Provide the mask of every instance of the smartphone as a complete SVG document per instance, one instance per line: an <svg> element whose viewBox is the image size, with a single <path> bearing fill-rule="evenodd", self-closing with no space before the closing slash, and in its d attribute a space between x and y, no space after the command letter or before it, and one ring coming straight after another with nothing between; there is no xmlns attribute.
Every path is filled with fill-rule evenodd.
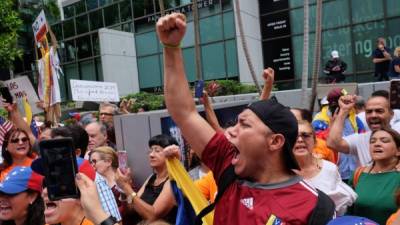
<svg viewBox="0 0 400 225"><path fill-rule="evenodd" d="M201 98L203 96L204 82L203 80L198 80L195 85L195 97L197 98Z"/></svg>
<svg viewBox="0 0 400 225"><path fill-rule="evenodd" d="M6 102L12 104L13 102L13 98L8 88L9 87L0 87L0 92L3 99L5 99Z"/></svg>
<svg viewBox="0 0 400 225"><path fill-rule="evenodd" d="M390 103L391 109L400 109L400 79L394 79L390 81L390 93L389 97L390 99Z"/></svg>
<svg viewBox="0 0 400 225"><path fill-rule="evenodd" d="M117 151L118 158L119 168L124 174L128 168L128 156L126 151Z"/></svg>
<svg viewBox="0 0 400 225"><path fill-rule="evenodd" d="M79 190L75 183L75 178L78 168L76 159L75 150L73 144L72 138L55 138L57 139L44 140L39 143L40 151L41 154L45 177L45 183L47 187L49 199L52 201L68 198L79 198L80 196Z"/></svg>

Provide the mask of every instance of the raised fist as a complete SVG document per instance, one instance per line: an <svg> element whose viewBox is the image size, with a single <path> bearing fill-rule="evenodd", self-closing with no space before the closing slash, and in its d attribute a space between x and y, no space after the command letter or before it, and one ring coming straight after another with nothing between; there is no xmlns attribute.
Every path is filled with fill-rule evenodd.
<svg viewBox="0 0 400 225"><path fill-rule="evenodd" d="M262 75L264 80L264 82L265 82L272 85L274 81L274 70L272 68L268 67L268 68L264 70Z"/></svg>
<svg viewBox="0 0 400 225"><path fill-rule="evenodd" d="M173 13L168 15L161 17L158 21L156 25L156 29L159 39L164 45L175 46L179 46L180 43L184 36L186 29L186 16L180 13Z"/></svg>
<svg viewBox="0 0 400 225"><path fill-rule="evenodd" d="M339 104L340 110L342 110L346 112L348 112L354 107L356 100L356 96L354 95L344 95L346 96L341 96L339 100Z"/></svg>

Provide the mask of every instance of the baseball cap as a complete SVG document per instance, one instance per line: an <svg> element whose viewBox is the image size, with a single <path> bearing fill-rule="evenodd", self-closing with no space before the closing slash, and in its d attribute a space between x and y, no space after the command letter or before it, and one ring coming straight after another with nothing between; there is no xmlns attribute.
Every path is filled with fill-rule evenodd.
<svg viewBox="0 0 400 225"><path fill-rule="evenodd" d="M84 158L77 157L76 159L78 167L78 170L79 172L84 174L94 181L96 174L96 173L93 167L88 160L82 159ZM31 165L31 169L37 173L43 176L45 175L42 161L42 158L37 158L39 159L34 160Z"/></svg>
<svg viewBox="0 0 400 225"><path fill-rule="evenodd" d="M333 50L331 53L332 58L339 58L339 54L337 50Z"/></svg>
<svg viewBox="0 0 400 225"><path fill-rule="evenodd" d="M336 87L332 89L331 90L328 94L327 97L327 99L330 105L331 104L337 102L338 102L339 98L346 93L345 89L337 87Z"/></svg>
<svg viewBox="0 0 400 225"><path fill-rule="evenodd" d="M20 193L25 191L29 189L34 191L41 192L42 190L42 186L43 176L35 172L29 167L16 166L11 170L5 178L0 184L0 192L11 195Z"/></svg>
<svg viewBox="0 0 400 225"><path fill-rule="evenodd" d="M298 125L297 121L295 117L288 107L284 106L278 102L276 98L272 97L271 99L257 101L253 103L249 104L247 108L254 112L263 122L266 126L270 128L273 132L281 134L285 137L284 151L284 156L285 162L289 169L299 169L297 162L294 157L292 150L297 138L298 134Z"/></svg>
<svg viewBox="0 0 400 225"><path fill-rule="evenodd" d="M327 96L325 96L321 99L320 104L323 105L328 105L329 103L328 99L327 101Z"/></svg>
<svg viewBox="0 0 400 225"><path fill-rule="evenodd" d="M339 217L330 221L327 225L379 225L378 223L371 220L363 217L353 216L341 216L343 217Z"/></svg>

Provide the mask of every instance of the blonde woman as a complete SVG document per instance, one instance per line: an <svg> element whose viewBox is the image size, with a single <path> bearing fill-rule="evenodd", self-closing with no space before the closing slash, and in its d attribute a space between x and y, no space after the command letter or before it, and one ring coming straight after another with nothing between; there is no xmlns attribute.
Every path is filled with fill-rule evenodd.
<svg viewBox="0 0 400 225"><path fill-rule="evenodd" d="M389 71L388 76L389 74L390 79L399 79L400 77L400 47L397 47L394 51L394 56L389 67Z"/></svg>

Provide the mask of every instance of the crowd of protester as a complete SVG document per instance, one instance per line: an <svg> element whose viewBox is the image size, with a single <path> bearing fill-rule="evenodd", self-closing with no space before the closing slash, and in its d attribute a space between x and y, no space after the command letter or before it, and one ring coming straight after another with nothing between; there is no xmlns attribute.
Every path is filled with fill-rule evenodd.
<svg viewBox="0 0 400 225"><path fill-rule="evenodd" d="M220 125L212 107L209 97L205 91L201 101L204 106L205 118L198 113L185 75L182 52L179 47L186 30L186 20L183 15L174 13L159 19L156 26L158 37L164 48L164 63L165 101L168 111L190 147L186 153L189 157L188 174L209 203L214 207L214 224L326 224L353 216L363 217L373 224L400 225L400 133L398 111L390 108L389 93L384 90L375 91L365 102L360 96L351 95L341 88L333 88L320 103L320 111L314 115L306 109L286 107L270 96L274 80L274 71L270 68L263 71L264 88L259 100L250 104L238 115L236 124L226 127ZM31 225L58 224L64 225L157 224L176 224L179 219L181 202L178 198L167 167L167 160L183 155L177 141L169 135L162 134L149 138L147 152L149 165L153 171L141 187L136 187L131 169L121 170L119 164L112 118L119 113L127 113L126 104L120 108L110 103L100 103L98 120L90 114L81 115L74 125L52 127L46 123L41 126L38 134L26 123L15 105L4 102L3 106L10 116L2 121L0 142L3 161L0 165L0 224ZM51 201L44 181L45 170L39 147L40 141L64 137L72 138L79 171L76 176L76 184L80 190L80 198L69 198ZM379 39L375 57L382 55L381 60L374 59L374 63L387 63L389 57L383 40ZM399 57L399 49L395 49L395 57ZM385 78L378 70L376 75ZM337 51L331 57L338 58ZM134 171L136 165L129 165ZM185 224L195 224L194 220Z"/></svg>

